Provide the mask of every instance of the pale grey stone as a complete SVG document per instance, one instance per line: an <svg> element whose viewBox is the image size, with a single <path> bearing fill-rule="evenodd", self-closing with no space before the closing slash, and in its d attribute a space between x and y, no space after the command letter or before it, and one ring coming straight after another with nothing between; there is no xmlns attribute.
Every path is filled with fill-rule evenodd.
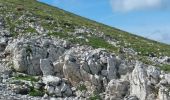
<svg viewBox="0 0 170 100"><path fill-rule="evenodd" d="M42 79L43 83L48 84L55 86L57 86L61 83L61 79L57 77L49 75L47 76L42 77Z"/></svg>
<svg viewBox="0 0 170 100"><path fill-rule="evenodd" d="M48 60L50 59L40 59L40 68L44 76L45 75L53 75L54 73L54 69L53 64Z"/></svg>

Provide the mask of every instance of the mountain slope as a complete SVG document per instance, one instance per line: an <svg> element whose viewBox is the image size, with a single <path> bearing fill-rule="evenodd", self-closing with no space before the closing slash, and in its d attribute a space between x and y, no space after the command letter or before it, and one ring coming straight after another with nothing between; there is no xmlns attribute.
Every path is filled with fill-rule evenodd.
<svg viewBox="0 0 170 100"><path fill-rule="evenodd" d="M0 99L4 99L10 97L9 100L12 98L21 97L18 99L25 99L32 98L29 100L41 100L41 97L29 97L29 95L34 96L44 96L44 99L46 100L52 97L63 98L69 98L75 100L83 99L88 100L108 99L119 100L149 100L151 99L168 100L170 97L167 92L169 91L170 84L169 80L170 62L170 46L168 45L140 37L118 29L96 22L68 12L55 7L52 7L43 3L38 2L35 0L0 0L0 76L0 83L6 87L0 90ZM16 95L9 95L13 93ZM20 94L26 95L25 97Z"/></svg>
<svg viewBox="0 0 170 100"><path fill-rule="evenodd" d="M99 23L86 19L64 11L60 9L48 6L48 5L37 2L34 0L8 0L2 0L0 1L6 4L6 5L10 7L10 9L3 10L4 15L7 12L13 11L14 15L15 13L15 17L14 19L10 19L8 16L6 19L12 21L7 23L7 24L12 32L16 33L13 28L18 25L23 24L17 19L20 18L22 15L27 14L33 14L38 19L42 21L38 21L40 25L42 25L44 29L49 30L53 30L56 28L62 28L62 31L65 31L57 34L58 35L63 35L63 37L65 33L74 31L75 28L82 28L84 27L89 29L92 31L98 30L96 32L97 35L97 32L102 32L107 35L108 35L114 39L119 41L120 43L117 45L124 46L129 48L133 48L135 51L140 52L142 56L148 55L148 54L153 52L154 53L158 56L163 55L170 55L170 46L165 44L159 43L155 41L153 41L134 35L128 33ZM31 22L37 21L38 20L32 19L27 20ZM48 23L44 21L49 21L51 20L55 21L52 23ZM28 31L34 31L33 29L29 29L28 27ZM50 34L54 34L55 36L55 32ZM159 54L160 51L163 54ZM125 45L128 43L130 45ZM66 27L68 24L68 28ZM99 45L100 46L101 45L102 48L102 44Z"/></svg>
<svg viewBox="0 0 170 100"><path fill-rule="evenodd" d="M7 27L14 36L21 35L27 35L30 31L32 36L34 32L34 34L39 34L45 32L50 35L53 35L58 36L62 38L68 39L70 41L74 43L78 43L84 45L90 45L96 48L105 48L112 52L119 53L123 47L124 48L131 49L138 55L134 57L130 57L126 55L126 58L133 59L138 59L148 64L152 64L151 60L147 60L147 56L152 55L156 56L157 57L166 56L170 56L170 46L165 44L154 41L147 39L122 31L118 29L114 28L95 22L62 10L58 8L52 7L42 3L40 3L35 0L1 0L2 5L1 13L6 16L9 16L4 18L5 22L5 27ZM73 35L74 32L80 32L79 37L77 35ZM3 9L4 4L8 7ZM87 39L81 39L82 36ZM162 66L162 69L168 68L167 67L167 66L164 68ZM87 36L89 35L93 35L91 37ZM24 27L24 25L30 27ZM25 17L29 17L30 18L25 18ZM12 15L10 13L11 11ZM20 32L17 31L20 30ZM43 30L42 32L40 31Z"/></svg>

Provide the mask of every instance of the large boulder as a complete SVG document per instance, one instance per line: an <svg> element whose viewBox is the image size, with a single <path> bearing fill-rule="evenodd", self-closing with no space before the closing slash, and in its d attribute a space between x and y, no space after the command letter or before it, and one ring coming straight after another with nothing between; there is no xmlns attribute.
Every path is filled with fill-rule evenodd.
<svg viewBox="0 0 170 100"><path fill-rule="evenodd" d="M26 72L28 74L33 75L37 75L41 74L40 65L40 59L45 58L47 54L47 53L43 48L33 45L23 43L20 43L16 44L16 45L13 51L13 59L14 69L17 71L22 72Z"/></svg>
<svg viewBox="0 0 170 100"><path fill-rule="evenodd" d="M11 58L10 60L12 61L14 69L17 71L26 73L32 75L38 75L42 74L42 70L44 75L45 74L45 70L48 69L48 71L53 70L52 68L52 64L49 64L55 62L62 56L65 51L65 50L62 46L61 40L58 40L54 45L54 40L53 40L46 38L42 38L42 36L39 37L31 37L31 39L26 39L28 38L23 37L19 40L20 39L15 39L9 42L9 45L6 47L5 52L8 54L10 54ZM49 59L47 60L41 60L40 62L40 59ZM47 73L53 74L55 72L50 73L50 72ZM41 65L41 70L40 67L40 63Z"/></svg>
<svg viewBox="0 0 170 100"><path fill-rule="evenodd" d="M145 65L143 63L137 62L135 68L132 73L130 79L130 93L131 95L135 95L139 98L141 99L139 100L155 100L156 98L156 96L155 91L157 90L155 86L159 77L159 73L160 73L158 69L157 71L154 67L150 66L149 67ZM148 69L146 68L148 67Z"/></svg>
<svg viewBox="0 0 170 100"><path fill-rule="evenodd" d="M146 100L149 91L146 89L148 89L147 82L147 76L146 69L143 67L147 67L145 66L141 63L137 62L137 63L134 70L133 70L130 81L130 93L131 95L135 95L142 100Z"/></svg>
<svg viewBox="0 0 170 100"><path fill-rule="evenodd" d="M13 58L14 69L17 71L21 72L25 72L31 75L37 75L41 74L40 65L40 59L45 58L47 54L47 53L43 48L33 45L18 43L14 49Z"/></svg>

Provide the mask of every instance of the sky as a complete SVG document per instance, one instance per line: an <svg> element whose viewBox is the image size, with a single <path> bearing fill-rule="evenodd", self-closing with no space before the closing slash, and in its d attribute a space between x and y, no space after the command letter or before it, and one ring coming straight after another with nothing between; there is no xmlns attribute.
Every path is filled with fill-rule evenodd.
<svg viewBox="0 0 170 100"><path fill-rule="evenodd" d="M170 44L170 0L38 0L47 4L58 7L65 10L76 14L105 24L114 27L121 29L125 31L145 37L151 39L165 43Z"/></svg>

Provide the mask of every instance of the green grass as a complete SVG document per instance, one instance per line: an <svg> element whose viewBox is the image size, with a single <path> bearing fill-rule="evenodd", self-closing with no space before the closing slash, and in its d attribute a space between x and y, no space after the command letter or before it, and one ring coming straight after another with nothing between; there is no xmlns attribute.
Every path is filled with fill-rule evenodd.
<svg viewBox="0 0 170 100"><path fill-rule="evenodd" d="M31 88L31 89L29 93L30 96L41 96L41 97L45 94L44 90L39 90L32 87Z"/></svg>
<svg viewBox="0 0 170 100"><path fill-rule="evenodd" d="M87 89L85 85L84 84L80 84L77 88L78 90L83 91L87 91Z"/></svg>
<svg viewBox="0 0 170 100"><path fill-rule="evenodd" d="M36 76L27 76L29 75L25 76L23 76L19 75L21 76L17 76L13 79L20 80L24 80L34 82L38 82L39 79L37 78L34 77Z"/></svg>
<svg viewBox="0 0 170 100"><path fill-rule="evenodd" d="M19 75L17 75L19 76L15 76L14 79L17 80L22 80L29 81L33 84L35 83L33 82L37 82L40 80L34 76L25 75L27 76ZM35 87L30 87L29 95L32 96L43 96L45 94L44 90L40 90L33 88Z"/></svg>
<svg viewBox="0 0 170 100"><path fill-rule="evenodd" d="M98 37L90 37L89 40L88 45L90 45L95 48L104 48L110 51L113 51L118 52L118 48L115 47L110 44L103 39Z"/></svg>
<svg viewBox="0 0 170 100"><path fill-rule="evenodd" d="M39 79L34 76L30 76L28 75L24 76L21 74L22 75L18 75L13 78L16 80L21 80L30 81L32 85L30 88L29 95L32 96L42 96L46 93L45 92L44 90L39 90L34 88L33 85L34 83L39 81Z"/></svg>
<svg viewBox="0 0 170 100"><path fill-rule="evenodd" d="M102 100L100 96L98 95L100 94L95 93L88 99L91 100Z"/></svg>
<svg viewBox="0 0 170 100"><path fill-rule="evenodd" d="M162 70L167 71L165 72L170 72L170 65L166 64L162 64L164 65L158 65L158 67Z"/></svg>
<svg viewBox="0 0 170 100"><path fill-rule="evenodd" d="M94 36L88 37L85 36L85 38L89 40L89 42L87 42L83 39L80 39L68 34L59 32L57 33L58 32L54 33L49 33L49 35L52 35L57 36L61 38L68 39L70 42L75 43L79 43L81 45L89 45L95 48L106 48L104 49L114 52L112 51L117 52L118 52L118 48L113 46L104 40L104 39L97 37Z"/></svg>

